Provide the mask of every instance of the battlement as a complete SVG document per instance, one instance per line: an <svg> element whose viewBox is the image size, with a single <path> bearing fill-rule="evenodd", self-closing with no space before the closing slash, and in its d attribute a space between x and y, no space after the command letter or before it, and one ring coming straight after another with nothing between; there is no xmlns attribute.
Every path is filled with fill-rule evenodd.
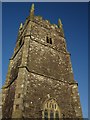
<svg viewBox="0 0 90 120"><path fill-rule="evenodd" d="M52 48L57 50L58 51L67 53L66 44L65 40L64 33L61 20L59 18L58 23L58 25L54 24L51 24L49 20L43 19L43 17L39 16L35 16L34 13L34 11L30 10L33 11L29 13L31 14L26 18L26 20L24 24L21 23L19 28L19 32L18 34L16 46L14 52L15 55L20 48L20 44L23 44L24 40L25 35L26 36L29 36L31 39L41 43L42 44L50 46L48 47L52 47ZM32 39L35 38L37 39ZM48 43L50 44L47 44Z"/></svg>
<svg viewBox="0 0 90 120"><path fill-rule="evenodd" d="M30 16L29 15L26 19L26 21L23 25L22 22L19 29L19 31L23 32L24 28L25 30L26 25L29 21L31 21L37 24L44 28L50 30L48 31L53 31L57 32L60 36L64 38L65 37L64 34L63 27L62 29L58 26L60 25L52 24L51 24L49 20L44 19L40 16L34 16L34 17L33 21L31 20L30 20Z"/></svg>
<svg viewBox="0 0 90 120"><path fill-rule="evenodd" d="M45 29L49 29L49 31L54 31L58 32L61 37L64 37L64 31L63 33L61 28L59 28L59 25L53 24L51 24L49 20L46 20L44 19L40 16L35 16L33 22L37 23L38 24L42 27L47 28Z"/></svg>
<svg viewBox="0 0 90 120"><path fill-rule="evenodd" d="M33 23L35 23L40 26L48 30L49 30L49 32L53 31L51 32L57 32L59 35L60 36L64 38L65 37L64 34L63 27L62 23L60 19L58 21L58 25L54 24L51 24L49 20L43 19L43 17L39 16L35 16L34 13L34 5L33 3L30 11L30 15L26 18L26 20L24 24L21 23L19 29L19 35L17 36L19 36L23 33L26 28L27 24L31 21Z"/></svg>

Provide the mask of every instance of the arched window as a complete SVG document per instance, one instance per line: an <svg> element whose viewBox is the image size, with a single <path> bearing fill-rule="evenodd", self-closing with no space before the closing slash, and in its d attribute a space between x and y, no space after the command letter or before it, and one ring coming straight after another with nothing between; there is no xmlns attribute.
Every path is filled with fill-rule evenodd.
<svg viewBox="0 0 90 120"><path fill-rule="evenodd" d="M60 110L58 105L55 100L51 99L50 99L46 101L45 102L43 106L43 115L42 113L44 120L59 120L60 116Z"/></svg>

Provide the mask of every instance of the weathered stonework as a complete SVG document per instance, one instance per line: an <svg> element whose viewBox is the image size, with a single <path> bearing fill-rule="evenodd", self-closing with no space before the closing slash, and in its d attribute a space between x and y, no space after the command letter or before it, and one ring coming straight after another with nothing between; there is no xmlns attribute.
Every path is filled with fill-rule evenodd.
<svg viewBox="0 0 90 120"><path fill-rule="evenodd" d="M57 110L59 113L59 118L82 118L82 113L81 108L78 91L78 85L75 81L73 75L72 67L70 59L70 54L67 50L66 46L66 42L61 21L59 19L59 25L52 24L47 20L43 20L43 18L39 16L34 16L34 5L32 5L32 8L30 12L30 16L26 19L26 21L24 25L21 24L19 30L16 46L14 50L14 53L11 58L10 61L8 72L5 85L3 88L3 107L2 112L3 118L42 118L46 117L44 116L46 108L47 108L49 118L52 114L51 115L50 111L55 114L54 115L55 117ZM49 108L48 104L52 106L53 107Z"/></svg>

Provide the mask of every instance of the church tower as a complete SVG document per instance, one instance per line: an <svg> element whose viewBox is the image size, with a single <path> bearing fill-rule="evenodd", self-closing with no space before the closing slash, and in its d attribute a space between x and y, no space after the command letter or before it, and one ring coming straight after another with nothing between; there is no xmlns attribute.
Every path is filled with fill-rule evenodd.
<svg viewBox="0 0 90 120"><path fill-rule="evenodd" d="M8 71L5 84L2 89L3 93L3 101L2 114L3 118L32 118L31 120L35 118L45 118L45 120L48 120L48 118L58 120L61 118L82 118L82 112L81 108L79 95L78 90L78 84L74 79L71 62L70 58L70 54L67 50L66 46L66 42L64 34L63 27L62 23L60 19L58 21L58 25L52 24L47 20L45 20L40 16L35 16L34 13L34 5L33 3L30 11L30 15L26 18L26 20L24 24L21 23L20 26L16 43L16 48L15 46L14 52L10 60L10 65L9 63Z"/></svg>

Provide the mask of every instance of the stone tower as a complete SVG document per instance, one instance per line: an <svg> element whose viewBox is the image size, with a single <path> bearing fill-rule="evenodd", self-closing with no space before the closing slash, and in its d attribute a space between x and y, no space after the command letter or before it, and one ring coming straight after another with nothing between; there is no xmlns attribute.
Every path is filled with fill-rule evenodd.
<svg viewBox="0 0 90 120"><path fill-rule="evenodd" d="M73 75L72 67L70 59L70 53L67 51L65 38L64 35L63 27L62 23L60 19L58 21L58 25L52 24L47 20L45 20L40 16L35 16L34 13L34 5L33 3L30 12L30 14L26 19L25 23L20 25L20 26L16 43L16 48L15 46L14 52L10 60L10 62L7 75L5 84L3 87L3 105L2 110L3 114L3 118L45 118L45 120L47 120L47 118L56 118L56 120L59 120L59 118L82 118L82 114L78 90L78 86L77 82L75 82Z"/></svg>

